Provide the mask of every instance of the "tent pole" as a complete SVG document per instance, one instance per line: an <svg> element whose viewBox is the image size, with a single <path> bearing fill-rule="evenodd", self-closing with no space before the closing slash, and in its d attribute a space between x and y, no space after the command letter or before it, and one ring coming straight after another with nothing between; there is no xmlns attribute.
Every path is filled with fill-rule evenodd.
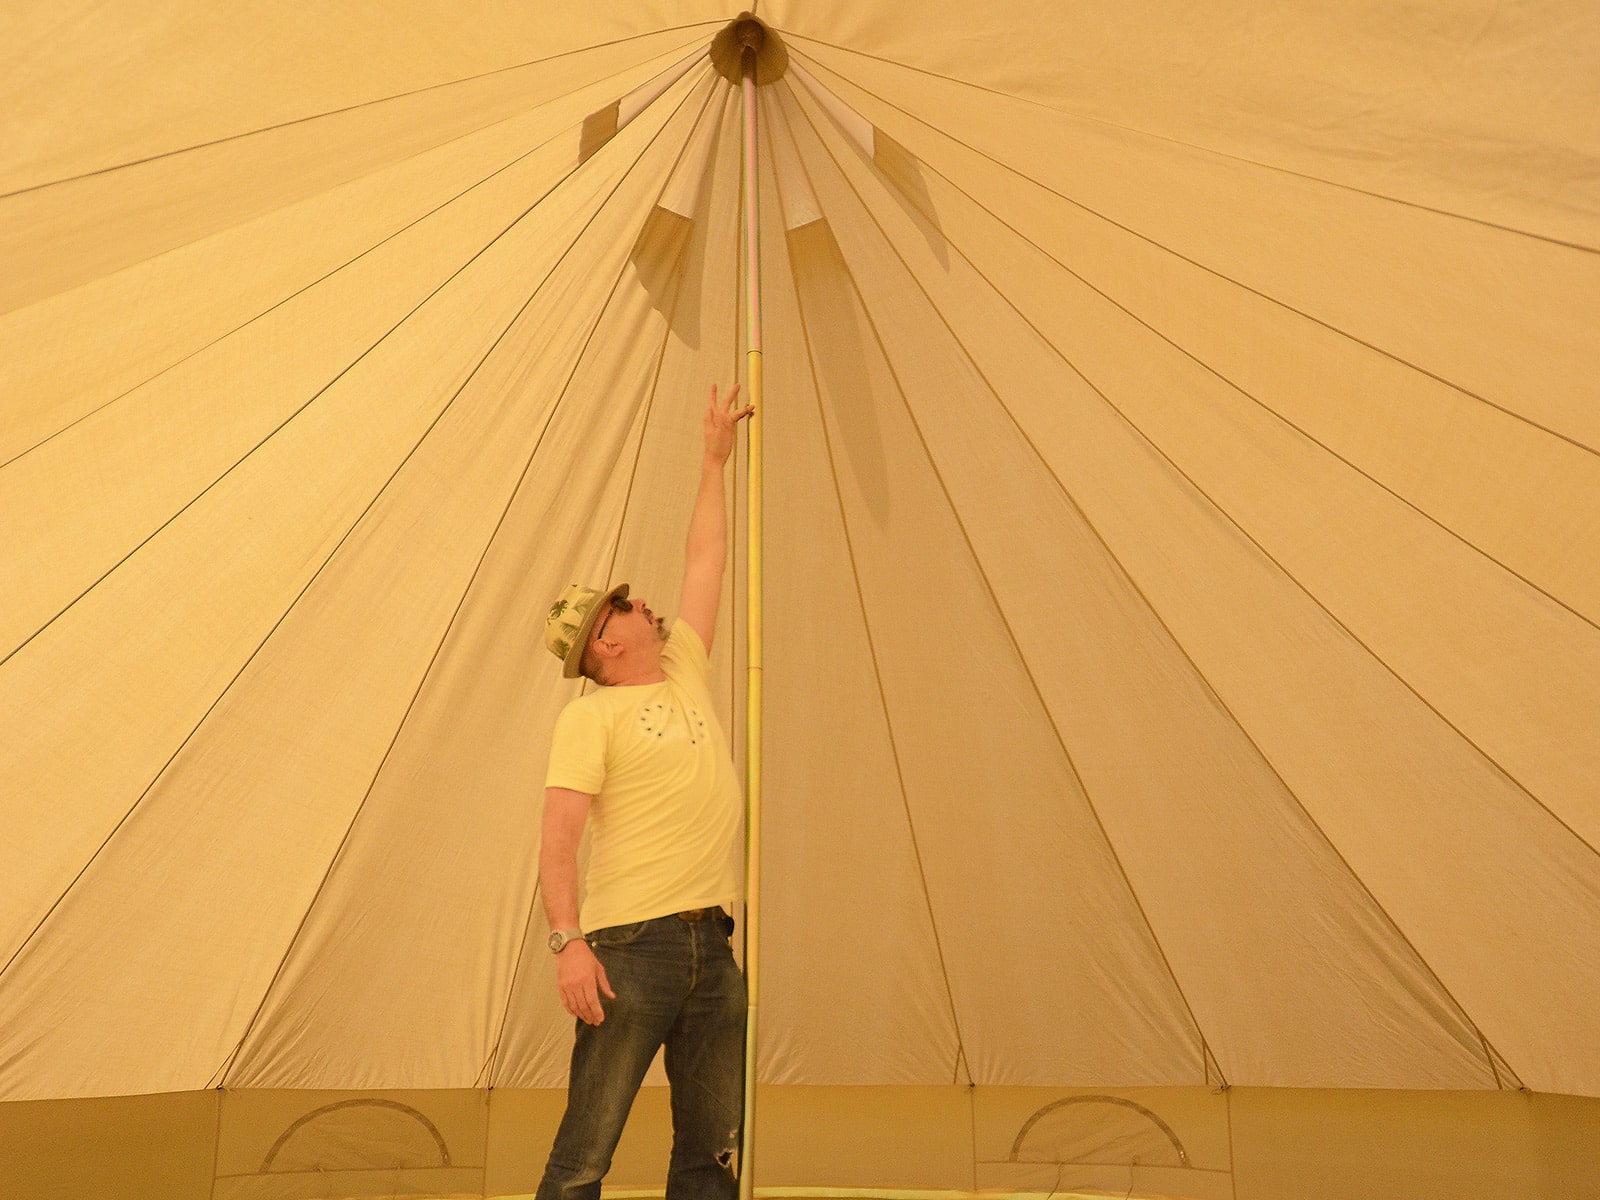
<svg viewBox="0 0 1600 1200"><path fill-rule="evenodd" d="M746 795L745 964L748 997L739 1177L740 1200L750 1200L754 1195L758 1005L762 711L762 424L763 420L759 213L757 178L757 117L756 84L757 57L764 38L763 27L754 20L745 20L735 28L740 43L744 123L744 179L747 401L754 406L748 430L746 582L747 586Z"/></svg>

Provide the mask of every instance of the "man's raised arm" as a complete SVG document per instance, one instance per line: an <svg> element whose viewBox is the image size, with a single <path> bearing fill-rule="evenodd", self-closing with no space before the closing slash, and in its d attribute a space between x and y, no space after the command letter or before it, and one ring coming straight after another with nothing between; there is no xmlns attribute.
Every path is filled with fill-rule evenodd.
<svg viewBox="0 0 1600 1200"><path fill-rule="evenodd" d="M701 467L700 483L687 538L684 580L678 615L692 626L709 652L713 639L726 560L727 517L724 490L724 469L734 443L734 432L738 422L753 413L753 406L733 408L741 387L735 384L724 401L719 401L716 387L713 383L704 418L705 449Z"/></svg>

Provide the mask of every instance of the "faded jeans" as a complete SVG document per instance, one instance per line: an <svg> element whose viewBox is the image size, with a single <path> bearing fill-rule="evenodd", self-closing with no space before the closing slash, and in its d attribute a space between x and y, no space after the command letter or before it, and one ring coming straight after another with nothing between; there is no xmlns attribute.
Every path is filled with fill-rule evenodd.
<svg viewBox="0 0 1600 1200"><path fill-rule="evenodd" d="M617 998L600 997L605 1019L598 1027L577 1022L566 1110L535 1200L596 1200L637 1090L659 1047L665 1044L665 1067L670 1086L674 1138L666 1189L667 1200L732 1200L737 1197L736 1166L742 1103L746 991L728 941L732 920L716 911L693 923L671 916L594 931L587 936Z"/></svg>

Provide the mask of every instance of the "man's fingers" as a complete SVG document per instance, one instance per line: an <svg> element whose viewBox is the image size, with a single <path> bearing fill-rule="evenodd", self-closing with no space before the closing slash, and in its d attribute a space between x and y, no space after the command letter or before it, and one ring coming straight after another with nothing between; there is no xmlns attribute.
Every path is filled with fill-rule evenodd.
<svg viewBox="0 0 1600 1200"><path fill-rule="evenodd" d="M603 965L589 952L574 950L568 953L577 956L570 959L565 955L558 969L558 991L564 1008L570 1015L591 1025L598 1025L605 1020L605 1012L599 996L602 991L610 1000L616 998L607 978Z"/></svg>
<svg viewBox="0 0 1600 1200"><path fill-rule="evenodd" d="M738 395L741 389L742 385L736 383L727 395L725 403L726 408L731 410ZM713 396L715 393L715 387L713 384Z"/></svg>
<svg viewBox="0 0 1600 1200"><path fill-rule="evenodd" d="M572 1016L592 1025L599 1025L604 1019L604 1012L592 985L586 988L581 986L561 993L564 1009Z"/></svg>
<svg viewBox="0 0 1600 1200"><path fill-rule="evenodd" d="M580 1018L592 1025L599 1025L604 1019L604 1013L599 1001L593 979L585 981L581 989L581 1007L583 1011L578 1014Z"/></svg>

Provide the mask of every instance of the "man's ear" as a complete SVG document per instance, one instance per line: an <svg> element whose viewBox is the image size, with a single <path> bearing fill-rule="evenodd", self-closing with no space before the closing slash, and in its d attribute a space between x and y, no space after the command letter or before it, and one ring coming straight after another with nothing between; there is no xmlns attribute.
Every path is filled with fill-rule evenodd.
<svg viewBox="0 0 1600 1200"><path fill-rule="evenodd" d="M620 652L620 646L605 639L595 639L589 641L582 658L582 674L598 682L597 674L602 672L604 666Z"/></svg>

